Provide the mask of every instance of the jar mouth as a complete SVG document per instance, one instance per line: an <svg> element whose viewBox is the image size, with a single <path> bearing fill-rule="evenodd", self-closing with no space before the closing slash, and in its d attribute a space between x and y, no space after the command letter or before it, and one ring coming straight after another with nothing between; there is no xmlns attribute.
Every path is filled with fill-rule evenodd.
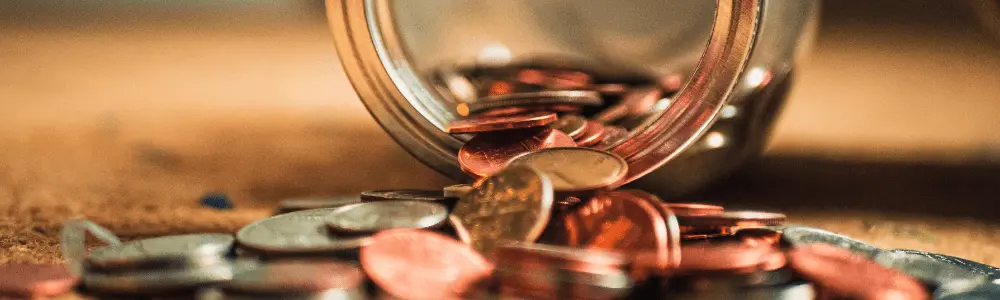
<svg viewBox="0 0 1000 300"><path fill-rule="evenodd" d="M467 178L457 164L457 154L467 137L448 135L443 129L448 122L460 118L454 107L459 103L454 97L445 96L420 75L410 59L414 53L409 53L397 24L392 0L327 0L328 15L343 66L356 90L369 111L389 134L408 151L426 164L454 178ZM650 115L639 125L631 129L630 137L609 149L629 162L629 172L623 184L641 177L674 158L696 141L714 122L746 68L760 23L762 0L718 0L708 40L700 59L689 76L689 80L672 98L669 105Z"/></svg>

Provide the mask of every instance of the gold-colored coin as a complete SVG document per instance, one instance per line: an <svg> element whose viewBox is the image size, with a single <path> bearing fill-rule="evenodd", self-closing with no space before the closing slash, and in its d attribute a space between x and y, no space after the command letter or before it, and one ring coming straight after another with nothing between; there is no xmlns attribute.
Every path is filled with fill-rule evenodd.
<svg viewBox="0 0 1000 300"><path fill-rule="evenodd" d="M472 248L488 257L496 246L510 242L535 242L548 223L554 198L552 184L547 177L527 167L510 167L475 184L475 189L462 197L453 210L450 219L461 240L469 244Z"/></svg>

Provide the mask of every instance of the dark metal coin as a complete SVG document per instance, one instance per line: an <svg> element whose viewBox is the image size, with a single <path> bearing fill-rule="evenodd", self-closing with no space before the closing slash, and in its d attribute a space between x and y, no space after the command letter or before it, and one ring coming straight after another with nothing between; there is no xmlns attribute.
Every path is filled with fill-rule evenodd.
<svg viewBox="0 0 1000 300"><path fill-rule="evenodd" d="M587 119L579 115L565 115L560 117L557 121L550 125L551 128L562 131L574 139L581 137L585 133L588 124Z"/></svg>
<svg viewBox="0 0 1000 300"><path fill-rule="evenodd" d="M374 201L397 200L408 201L406 200L418 201L439 202L446 201L447 198L442 191L438 190L401 189L399 190L379 190L362 192L360 197L362 201Z"/></svg>
<svg viewBox="0 0 1000 300"><path fill-rule="evenodd" d="M352 233L370 233L384 230L405 228L416 229L436 228L444 224L448 217L448 208L438 203L419 201L377 201L349 205L338 208L327 215L326 220L331 229L341 232Z"/></svg>
<svg viewBox="0 0 1000 300"><path fill-rule="evenodd" d="M185 265L204 265L218 263L231 249L235 240L230 234L189 234L185 235L166 236L132 241L117 245L113 245L95 249L87 258L87 268L103 270L114 270Z"/></svg>
<svg viewBox="0 0 1000 300"><path fill-rule="evenodd" d="M370 242L370 237L339 237L331 235L326 224L326 216L338 208L326 208L294 212L275 216L249 224L238 231L236 237L240 245L265 253L286 254L295 253L299 254L333 252L349 250L355 250Z"/></svg>

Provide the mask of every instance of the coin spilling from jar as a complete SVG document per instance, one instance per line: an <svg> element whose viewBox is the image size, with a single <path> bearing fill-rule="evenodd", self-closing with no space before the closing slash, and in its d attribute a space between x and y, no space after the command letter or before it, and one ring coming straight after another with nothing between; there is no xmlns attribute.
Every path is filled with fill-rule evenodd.
<svg viewBox="0 0 1000 300"><path fill-rule="evenodd" d="M456 108L468 117L448 125L448 132L473 135L458 154L461 167L475 179L472 183L446 187L440 190L378 190L355 196L295 199L282 204L278 214L242 227L236 234L188 234L120 242L100 226L81 220L64 228L61 241L70 272L60 276L24 276L0 289L30 295L47 295L68 291L75 283L79 292L96 295L167 296L207 299L793 299L928 299L997 292L981 268L976 270L901 251L885 251L865 243L819 229L786 225L785 214L759 211L733 211L717 205L697 203L670 203L641 190L617 189L629 170L626 161L607 150L615 123L643 112L669 91L659 87L635 88L625 84L599 83L580 71L527 68L510 72L471 94L483 96ZM608 101L601 95L620 95L619 101L601 111L580 114L589 106ZM83 243L88 232L110 245L87 252ZM449 88L478 87L451 74ZM17 266L19 272L42 274L48 269Z"/></svg>

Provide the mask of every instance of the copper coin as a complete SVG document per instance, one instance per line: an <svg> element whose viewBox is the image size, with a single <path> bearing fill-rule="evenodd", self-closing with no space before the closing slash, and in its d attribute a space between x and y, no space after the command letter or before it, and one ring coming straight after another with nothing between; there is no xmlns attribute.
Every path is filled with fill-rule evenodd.
<svg viewBox="0 0 1000 300"><path fill-rule="evenodd" d="M482 111L474 114L476 116L486 117L507 116L523 114L530 112L552 112L572 114L577 114L582 111L582 107L571 104L551 104L549 105L530 105L520 106L500 107ZM467 110L468 106L466 104L465 109ZM465 104L459 104L460 107Z"/></svg>
<svg viewBox="0 0 1000 300"><path fill-rule="evenodd" d="M682 250L682 259L678 269L685 272L718 271L724 271L736 273L746 273L761 270L766 264L773 264L774 256L779 251L769 245L759 246L752 246L735 242L728 243L709 243L689 245L685 245Z"/></svg>
<svg viewBox="0 0 1000 300"><path fill-rule="evenodd" d="M372 237L372 243L361 249L360 260L362 267L369 276L380 288L393 296L403 299L456 299L472 284L481 278L489 275L493 268L490 262L469 247L445 236L427 231L401 229L380 232Z"/></svg>
<svg viewBox="0 0 1000 300"><path fill-rule="evenodd" d="M602 84L598 84L591 87L602 94L609 95L621 95L627 92L629 87L625 84L613 83L606 83Z"/></svg>
<svg viewBox="0 0 1000 300"><path fill-rule="evenodd" d="M736 237L743 243L752 246L760 246L767 245L777 247L781 241L782 233L769 228L746 228L736 231Z"/></svg>
<svg viewBox="0 0 1000 300"><path fill-rule="evenodd" d="M634 88L624 95L620 101L597 114L592 119L601 123L608 123L613 122L627 116L634 115L641 115L646 113L651 110L662 98L663 92L660 88L653 86Z"/></svg>
<svg viewBox="0 0 1000 300"><path fill-rule="evenodd" d="M509 242L532 242L536 240L548 224L554 200L552 184L548 177L530 168L517 166L511 166L496 174L476 183L474 190L461 198L452 211L450 218L455 230L459 237L477 251L485 255L490 255L497 245Z"/></svg>
<svg viewBox="0 0 1000 300"><path fill-rule="evenodd" d="M553 113L543 112L533 112L520 115L497 117L475 117L453 121L446 126L446 131L451 134L462 133L474 133L504 130L529 128L549 125L557 120L557 115Z"/></svg>
<svg viewBox="0 0 1000 300"><path fill-rule="evenodd" d="M665 203L666 206L679 216L713 215L721 213L724 211L724 207L716 205L697 203Z"/></svg>
<svg viewBox="0 0 1000 300"><path fill-rule="evenodd" d="M269 262L262 262L254 260L241 260L234 263L233 279L226 282L222 288L233 291L257 293L302 293L327 291L332 289L345 290L351 290L359 288L364 282L364 277L360 269L349 264L326 260L288 260Z"/></svg>
<svg viewBox="0 0 1000 300"><path fill-rule="evenodd" d="M622 142L630 137L630 132L626 128L618 126L604 126L605 131L603 136L600 142L593 146L593 148L598 149L605 150L609 150L613 148Z"/></svg>
<svg viewBox="0 0 1000 300"><path fill-rule="evenodd" d="M552 183L553 189L557 192L572 192L591 191L601 189L611 189L617 186L627 174L628 164L624 159L612 153L594 149L574 147L561 147L544 149L527 153L511 159L509 166L520 165L529 167L548 176Z"/></svg>
<svg viewBox="0 0 1000 300"><path fill-rule="evenodd" d="M548 80L546 87L553 89L580 89L589 87L591 84L591 76L585 73L577 71L561 70L557 70L548 72Z"/></svg>
<svg viewBox="0 0 1000 300"><path fill-rule="evenodd" d="M895 270L885 267L852 252L832 246L823 244L812 244L794 248L787 253L790 267L804 278L813 282L821 288L823 293L841 299L928 299L928 293L920 282Z"/></svg>
<svg viewBox="0 0 1000 300"><path fill-rule="evenodd" d="M587 119L579 115L565 115L560 117L557 121L550 125L551 128L559 130L565 133L571 137L576 139L583 135L586 129L588 124Z"/></svg>
<svg viewBox="0 0 1000 300"><path fill-rule="evenodd" d="M487 93L488 95L493 96L503 95L513 93L515 89L512 83L505 81L495 81L489 85Z"/></svg>
<svg viewBox="0 0 1000 300"><path fill-rule="evenodd" d="M784 214L767 212L745 211L726 211L718 214L700 215L685 215L678 213L677 216L678 222L683 226L702 228L723 227L748 227L775 226L783 224L787 218Z"/></svg>
<svg viewBox="0 0 1000 300"><path fill-rule="evenodd" d="M396 200L405 201L415 201L438 202L446 201L448 199L444 196L444 192L440 190L427 190L405 189L398 190L383 190L365 191L360 194L360 199L363 201L392 201Z"/></svg>
<svg viewBox="0 0 1000 300"><path fill-rule="evenodd" d="M661 271L676 267L680 260L680 249L679 230L673 215L654 198L642 197L627 191L614 191L612 192L600 192L591 199L560 218L546 232L542 239L544 243L594 249L601 249L626 253L651 253L636 263L636 268L642 271Z"/></svg>
<svg viewBox="0 0 1000 300"><path fill-rule="evenodd" d="M630 262L627 257L619 253L593 249L583 249L541 244L508 244L497 248L494 254L494 260L505 266L519 263L534 262L551 267L579 272L598 273L618 271L627 267Z"/></svg>
<svg viewBox="0 0 1000 300"><path fill-rule="evenodd" d="M546 91L515 93L497 96L492 96L484 97L475 102L467 104L468 111L472 114L503 107L512 107L548 105L596 106L603 105L603 100L598 92L586 90L562 90L560 91Z"/></svg>
<svg viewBox="0 0 1000 300"><path fill-rule="evenodd" d="M601 142L604 136L605 132L604 126L597 122L588 120L586 128L584 133L578 138L576 140L577 145L583 147L587 147L595 145Z"/></svg>
<svg viewBox="0 0 1000 300"><path fill-rule="evenodd" d="M556 147L573 147L577 145L571 137L560 131L548 128L517 130L498 132L493 132L478 134L463 145L458 154L458 162L463 171L476 177L485 177L497 172L506 166L510 159L527 152Z"/></svg>
<svg viewBox="0 0 1000 300"><path fill-rule="evenodd" d="M14 295L33 298L54 296L64 294L68 292L75 286L78 281L77 277L70 274L66 267L62 265L47 265L20 263L7 263L0 266L0 294Z"/></svg>

